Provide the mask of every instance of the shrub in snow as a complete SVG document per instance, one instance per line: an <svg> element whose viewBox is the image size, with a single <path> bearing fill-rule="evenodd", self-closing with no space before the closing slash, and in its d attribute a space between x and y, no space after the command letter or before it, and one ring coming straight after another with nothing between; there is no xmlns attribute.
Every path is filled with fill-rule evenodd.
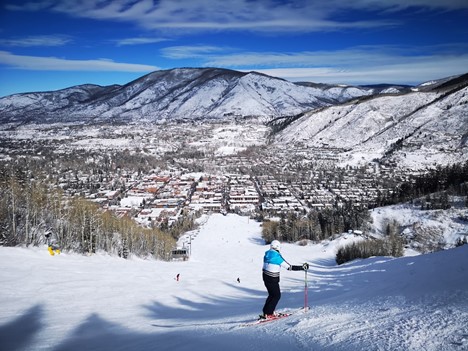
<svg viewBox="0 0 468 351"><path fill-rule="evenodd" d="M404 247L402 239L395 235L393 235L385 239L368 240L359 242L355 242L340 248L336 255L336 261L339 265L355 259L362 258L362 259L374 256L388 256L399 257L403 256Z"/></svg>

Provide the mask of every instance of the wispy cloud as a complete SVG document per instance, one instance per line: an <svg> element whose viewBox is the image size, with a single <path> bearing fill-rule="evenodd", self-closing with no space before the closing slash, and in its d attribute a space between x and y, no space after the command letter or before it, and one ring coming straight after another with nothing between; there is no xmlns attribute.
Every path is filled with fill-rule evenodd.
<svg viewBox="0 0 468 351"><path fill-rule="evenodd" d="M33 70L64 71L104 71L127 72L147 72L157 70L160 68L154 66L138 64L115 62L107 59L83 60L71 60L53 57L41 57L33 56L17 55L4 51L0 51L0 64L9 66L16 69Z"/></svg>
<svg viewBox="0 0 468 351"><path fill-rule="evenodd" d="M468 48L467 43L420 47L390 46L359 46L340 50L292 52L288 53L272 52L232 52L236 49L230 48L224 53L222 47L200 46L186 46L170 47L163 50L163 55L175 59L195 57L206 67L223 67L248 71L254 70L271 75L294 81L300 80L322 82L357 84L384 82L404 84L413 84L423 81L428 77L435 78L465 73L468 66Z"/></svg>
<svg viewBox="0 0 468 351"><path fill-rule="evenodd" d="M256 66L261 67L281 67L285 66L310 67L316 66L321 67L325 65L332 67L340 67L344 68L363 65L370 66L376 66L390 64L396 64L407 61L415 61L444 57L461 56L468 51L468 44L460 43L451 43L442 45L424 46L370 45L362 45L343 49L293 52L245 52L238 48L209 46L182 46L168 47L161 50L163 56L174 59L194 57L203 58L205 66L236 67Z"/></svg>
<svg viewBox="0 0 468 351"><path fill-rule="evenodd" d="M150 44L163 42L168 41L168 39L162 38L142 37L139 37L135 38L129 38L121 39L114 41L116 42L118 46L122 46L141 45Z"/></svg>
<svg viewBox="0 0 468 351"><path fill-rule="evenodd" d="M466 73L466 67L468 67L468 54L459 56L429 56L416 59L415 58L397 63L372 66L364 65L343 68L327 66L319 67L303 67L301 68L293 67L258 69L252 69L262 73L292 81L306 81L326 83L359 84L385 83L402 84L418 84L428 80L442 78Z"/></svg>
<svg viewBox="0 0 468 351"><path fill-rule="evenodd" d="M378 35L382 32L382 43L396 41L385 37L390 27L407 25L406 21L426 13L433 14L449 11L468 9L468 1L464 0L297 0L229 0L83 0L79 1L59 0L26 0L22 2L7 0L8 4L4 8L10 11L48 11L75 17L107 21L115 21L134 24L144 29L141 35L112 41L119 46L140 45L158 43L176 38L184 38L179 43L193 42L178 34L199 34L203 32L251 32L271 35L296 33L295 44L304 38L301 51L277 52L277 48L254 51L245 51L241 48L212 44L211 38L199 39L202 45L181 45L164 48L160 51L162 58L170 60L197 60L197 65L260 71L292 80L308 80L356 83L359 79L363 82L382 81L396 82L397 75L407 82L417 82L423 74L438 77L466 72L468 47L461 44L443 47L424 47L416 43L414 47L393 46L357 46L332 50L312 50L314 44L308 36L300 37L303 33L340 31L344 33L342 42L355 35L361 40L352 40L348 43L366 43L368 36L373 35L372 43L378 42ZM102 59L86 60L70 60L56 57L22 56L0 51L0 64L22 69L144 72L157 69L155 66L116 62ZM37 36L21 39L1 39L2 46L58 46L68 44L71 38L56 36ZM460 35L448 36L447 40L462 40L464 27L459 30ZM336 42L321 47L340 47L341 43ZM279 44L278 49L296 46ZM384 29L370 31L360 30L367 28ZM367 33L361 39L359 33Z"/></svg>
<svg viewBox="0 0 468 351"><path fill-rule="evenodd" d="M161 49L161 52L164 57L172 59L200 58L206 59L214 55L223 53L230 52L235 49L227 47L221 47L209 45L196 45L192 46L178 46L168 47Z"/></svg>
<svg viewBox="0 0 468 351"><path fill-rule="evenodd" d="M66 44L71 42L72 40L70 37L61 35L44 35L42 36L31 36L20 38L0 39L0 45L15 47L53 47L66 45Z"/></svg>
<svg viewBox="0 0 468 351"><path fill-rule="evenodd" d="M381 18L372 20L366 18L350 20L339 16L346 10L374 11L381 14L408 8L447 10L466 9L468 4L467 0L388 0L384 1L370 0L329 0L325 2L318 0L297 0L287 1L265 0L233 0L229 1L221 0L161 0L157 1L147 0L131 0L109 1L95 0L79 1L57 0L59 1L39 0L18 5L11 3L5 7L10 10L36 11L43 10L64 13L71 16L96 19L132 22L148 29L179 31L218 31L227 30L231 31L282 32L305 32L339 30L353 28L385 27L398 25L398 21Z"/></svg>

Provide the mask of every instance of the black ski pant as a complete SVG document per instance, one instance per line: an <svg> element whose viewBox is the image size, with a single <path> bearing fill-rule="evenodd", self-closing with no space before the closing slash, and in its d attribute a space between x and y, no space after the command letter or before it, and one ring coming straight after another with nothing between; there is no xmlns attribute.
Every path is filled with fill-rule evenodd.
<svg viewBox="0 0 468 351"><path fill-rule="evenodd" d="M280 280L279 277L272 277L267 275L263 272L263 280L266 288L268 292L268 296L266 300L265 304L263 308L263 312L266 316L266 314L273 314L279 301L281 297L281 293L279 283Z"/></svg>

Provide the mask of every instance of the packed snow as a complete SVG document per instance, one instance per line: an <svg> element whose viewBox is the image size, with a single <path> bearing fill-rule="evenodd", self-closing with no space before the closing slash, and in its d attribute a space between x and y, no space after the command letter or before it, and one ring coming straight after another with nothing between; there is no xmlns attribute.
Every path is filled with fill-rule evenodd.
<svg viewBox="0 0 468 351"><path fill-rule="evenodd" d="M435 253L397 258L381 257L359 260L338 266L333 261L338 246L361 238L346 233L334 240L310 245L282 244L282 255L292 264L310 263L309 272L281 271L282 296L277 310L299 309L298 313L288 318L261 325L242 327L243 323L254 320L261 311L266 295L261 276L262 256L268 247L261 238L261 224L246 217L218 214L205 217L198 229L181 238L178 244L190 247L192 255L188 261L168 262L136 258L124 259L100 253L88 256L65 252L51 257L46 248L14 248L0 247L0 283L0 350L205 350L269 350L398 350L468 350L468 245ZM306 276L308 284L308 310L304 311Z"/></svg>

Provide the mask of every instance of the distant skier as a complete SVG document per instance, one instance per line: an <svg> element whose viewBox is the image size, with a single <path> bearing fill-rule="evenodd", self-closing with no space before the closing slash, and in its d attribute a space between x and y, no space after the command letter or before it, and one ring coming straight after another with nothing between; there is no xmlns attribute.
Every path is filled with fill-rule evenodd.
<svg viewBox="0 0 468 351"><path fill-rule="evenodd" d="M56 254L60 254L61 252L60 247L57 242L57 241L53 236L52 232L51 231L47 231L45 234L45 236L47 240L48 250L50 254L50 255L54 256Z"/></svg>
<svg viewBox="0 0 468 351"><path fill-rule="evenodd" d="M281 297L281 293L279 284L280 278L280 268L282 267L288 270L297 271L307 270L309 267L308 263L304 263L302 266L296 265L291 265L280 255L280 242L277 240L273 240L270 245L270 249L265 252L263 267L263 281L268 292L268 296L263 308L263 314L260 315L260 318L265 319L272 318L275 316L274 312Z"/></svg>
<svg viewBox="0 0 468 351"><path fill-rule="evenodd" d="M175 281L179 281L180 277L180 274L179 273L177 274L175 279L177 280Z"/></svg>
<svg viewBox="0 0 468 351"><path fill-rule="evenodd" d="M240 278L238 276L237 281L239 284L240 282Z"/></svg>

